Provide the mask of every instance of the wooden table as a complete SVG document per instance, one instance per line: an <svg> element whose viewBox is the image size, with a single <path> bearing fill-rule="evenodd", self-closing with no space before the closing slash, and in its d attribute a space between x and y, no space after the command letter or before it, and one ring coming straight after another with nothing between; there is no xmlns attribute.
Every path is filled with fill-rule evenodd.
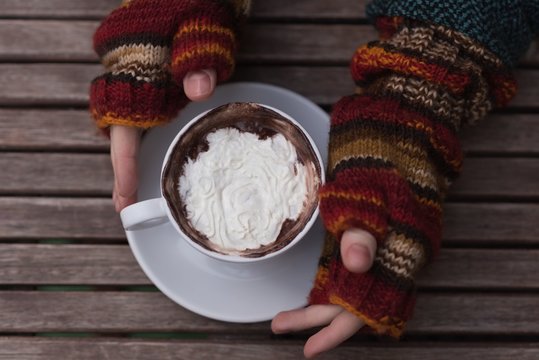
<svg viewBox="0 0 539 360"><path fill-rule="evenodd" d="M112 180L107 141L97 135L86 111L88 84L102 70L91 48L91 36L101 18L120 1L116 0L1 0L0 5L0 225L0 359L301 359L302 345L309 333L288 336L272 336L267 323L240 325L212 321L181 308L158 291L143 274L132 255L110 200ZM509 108L492 115L476 128L465 131L464 144L467 155L463 176L453 188L446 206L444 245L440 258L422 275L416 314L401 342L359 334L324 359L539 359L539 54L535 43L517 71L521 89ZM356 46L376 37L364 17L364 0L273 0L255 2L253 17L243 45L236 80L262 81L287 87L309 97L327 110L340 96L354 91L346 64Z"/></svg>

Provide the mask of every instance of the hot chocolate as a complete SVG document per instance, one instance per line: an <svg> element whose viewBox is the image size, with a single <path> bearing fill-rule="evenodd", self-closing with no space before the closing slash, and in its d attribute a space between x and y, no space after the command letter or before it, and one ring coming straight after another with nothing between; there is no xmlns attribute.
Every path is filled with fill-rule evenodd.
<svg viewBox="0 0 539 360"><path fill-rule="evenodd" d="M163 172L163 187L166 200L173 216L182 230L193 241L205 248L222 254L249 257L259 257L283 248L298 235L316 211L318 188L322 180L322 170L316 153L309 140L298 126L281 114L266 107L252 103L231 103L217 108L204 115L187 131L180 137Z"/></svg>

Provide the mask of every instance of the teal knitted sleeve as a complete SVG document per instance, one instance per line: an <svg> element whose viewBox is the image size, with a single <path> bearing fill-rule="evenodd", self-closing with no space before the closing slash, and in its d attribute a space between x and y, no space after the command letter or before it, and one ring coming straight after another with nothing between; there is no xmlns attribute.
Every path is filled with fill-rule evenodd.
<svg viewBox="0 0 539 360"><path fill-rule="evenodd" d="M525 53L534 36L539 33L539 0L374 0L367 8L367 15L373 19L379 16L399 16L446 26L462 33L481 43L498 56L506 65L513 67L521 56Z"/></svg>

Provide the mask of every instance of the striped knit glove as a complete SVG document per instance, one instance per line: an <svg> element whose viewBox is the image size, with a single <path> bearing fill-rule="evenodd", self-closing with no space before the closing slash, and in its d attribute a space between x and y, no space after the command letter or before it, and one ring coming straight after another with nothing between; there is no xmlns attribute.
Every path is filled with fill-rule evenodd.
<svg viewBox="0 0 539 360"><path fill-rule="evenodd" d="M106 73L96 78L91 84L90 97L90 106L91 112L99 128L107 128L111 125L123 125L147 128L168 122L188 101L181 88L183 78L188 72L215 68L219 82L230 78L235 65L234 56L237 46L237 34L239 25L247 13L250 0L124 0L123 5L111 13L102 23L94 35L94 48L106 69Z"/></svg>
<svg viewBox="0 0 539 360"><path fill-rule="evenodd" d="M378 28L389 38L358 48L351 64L352 75L358 87L356 94L341 99L332 110L327 182L320 191L320 211L328 232L315 283L309 298L311 304L337 304L356 315L377 332L398 337L411 315L415 301L414 279L417 273L439 250L442 225L442 201L450 184L459 174L463 157L457 134L463 123L473 123L484 117L492 107L506 105L517 89L508 69L500 59L475 40L446 26L388 17L378 19ZM378 247L373 266L364 275L348 272L341 261L338 241L345 230L354 227L365 229L375 236Z"/></svg>

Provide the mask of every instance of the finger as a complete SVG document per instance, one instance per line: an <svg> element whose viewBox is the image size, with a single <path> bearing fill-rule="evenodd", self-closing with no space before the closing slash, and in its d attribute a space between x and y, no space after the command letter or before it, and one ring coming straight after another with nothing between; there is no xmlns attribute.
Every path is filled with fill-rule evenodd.
<svg viewBox="0 0 539 360"><path fill-rule="evenodd" d="M360 328L364 326L364 322L348 311L342 311L330 324L309 338L304 347L304 354L306 358L311 358L331 349L334 348L355 334Z"/></svg>
<svg viewBox="0 0 539 360"><path fill-rule="evenodd" d="M370 269L374 261L377 245L374 236L368 232L357 228L347 230L343 233L340 246L342 259L344 265L350 272L357 273L364 273Z"/></svg>
<svg viewBox="0 0 539 360"><path fill-rule="evenodd" d="M137 158L140 140L140 130L132 127L116 126L111 126L111 157L115 180L114 193L114 201L117 212L136 201L137 179Z"/></svg>
<svg viewBox="0 0 539 360"><path fill-rule="evenodd" d="M274 317L271 325L272 331L276 334L298 331L328 324L343 310L340 306L334 305L312 305L305 308L281 312Z"/></svg>
<svg viewBox="0 0 539 360"><path fill-rule="evenodd" d="M215 70L209 69L210 70L205 70L190 72L186 75L183 81L183 85L186 96L190 99L194 101L198 101L206 99L212 94L215 88L217 78Z"/></svg>

